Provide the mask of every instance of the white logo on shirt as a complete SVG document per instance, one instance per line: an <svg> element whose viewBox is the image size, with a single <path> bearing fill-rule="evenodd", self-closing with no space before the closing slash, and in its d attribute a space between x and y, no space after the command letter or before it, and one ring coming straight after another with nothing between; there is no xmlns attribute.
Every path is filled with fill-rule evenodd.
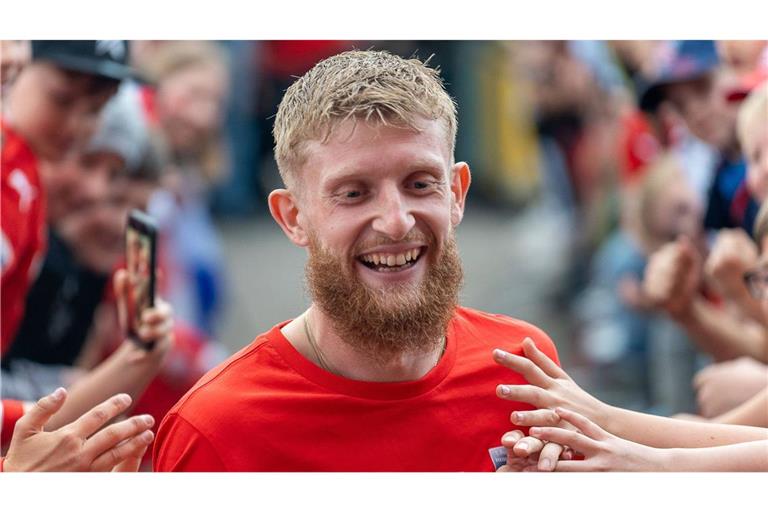
<svg viewBox="0 0 768 512"><path fill-rule="evenodd" d="M120 40L97 40L95 51L97 55L103 55L107 54L114 60L120 61L124 58L126 50L124 41Z"/></svg>
<svg viewBox="0 0 768 512"><path fill-rule="evenodd" d="M24 172L20 169L14 169L9 176L9 185L19 194L19 208L22 213L27 213L32 202L37 196L37 190L32 186Z"/></svg>

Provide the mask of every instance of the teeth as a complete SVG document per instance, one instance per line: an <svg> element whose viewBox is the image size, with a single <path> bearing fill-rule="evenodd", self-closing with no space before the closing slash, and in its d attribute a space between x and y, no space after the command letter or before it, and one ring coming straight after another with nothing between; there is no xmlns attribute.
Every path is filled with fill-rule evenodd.
<svg viewBox="0 0 768 512"><path fill-rule="evenodd" d="M364 262L371 263L375 265L385 265L390 267L401 266L409 262L416 260L421 252L420 248L416 248L399 254L375 254L365 255L361 258Z"/></svg>

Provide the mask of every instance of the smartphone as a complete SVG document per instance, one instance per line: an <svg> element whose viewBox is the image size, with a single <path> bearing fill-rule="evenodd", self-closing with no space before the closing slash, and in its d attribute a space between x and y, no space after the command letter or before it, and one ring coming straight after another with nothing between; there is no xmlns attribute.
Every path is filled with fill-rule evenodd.
<svg viewBox="0 0 768 512"><path fill-rule="evenodd" d="M155 345L152 343L143 342L138 335L141 324L141 317L145 309L155 306L157 236L157 226L153 218L139 210L133 210L129 213L126 230L126 262L128 274L127 309L127 335L132 341L149 350Z"/></svg>

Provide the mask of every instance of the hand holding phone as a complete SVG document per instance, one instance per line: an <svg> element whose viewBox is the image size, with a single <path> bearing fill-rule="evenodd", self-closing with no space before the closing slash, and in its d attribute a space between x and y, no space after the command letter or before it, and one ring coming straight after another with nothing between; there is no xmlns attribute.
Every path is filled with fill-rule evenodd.
<svg viewBox="0 0 768 512"><path fill-rule="evenodd" d="M129 215L126 231L126 261L127 273L126 308L127 312L126 325L128 338L150 351L155 343L143 341L139 335L144 311L155 306L157 235L157 225L151 217L138 210L132 210Z"/></svg>

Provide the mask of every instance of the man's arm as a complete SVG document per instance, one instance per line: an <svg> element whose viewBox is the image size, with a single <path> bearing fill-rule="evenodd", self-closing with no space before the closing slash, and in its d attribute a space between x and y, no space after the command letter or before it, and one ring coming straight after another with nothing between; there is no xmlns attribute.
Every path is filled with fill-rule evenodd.
<svg viewBox="0 0 768 512"><path fill-rule="evenodd" d="M223 472L227 471L223 462L207 438L189 422L175 412L171 412L164 419L160 425L153 451L153 471L158 472Z"/></svg>

